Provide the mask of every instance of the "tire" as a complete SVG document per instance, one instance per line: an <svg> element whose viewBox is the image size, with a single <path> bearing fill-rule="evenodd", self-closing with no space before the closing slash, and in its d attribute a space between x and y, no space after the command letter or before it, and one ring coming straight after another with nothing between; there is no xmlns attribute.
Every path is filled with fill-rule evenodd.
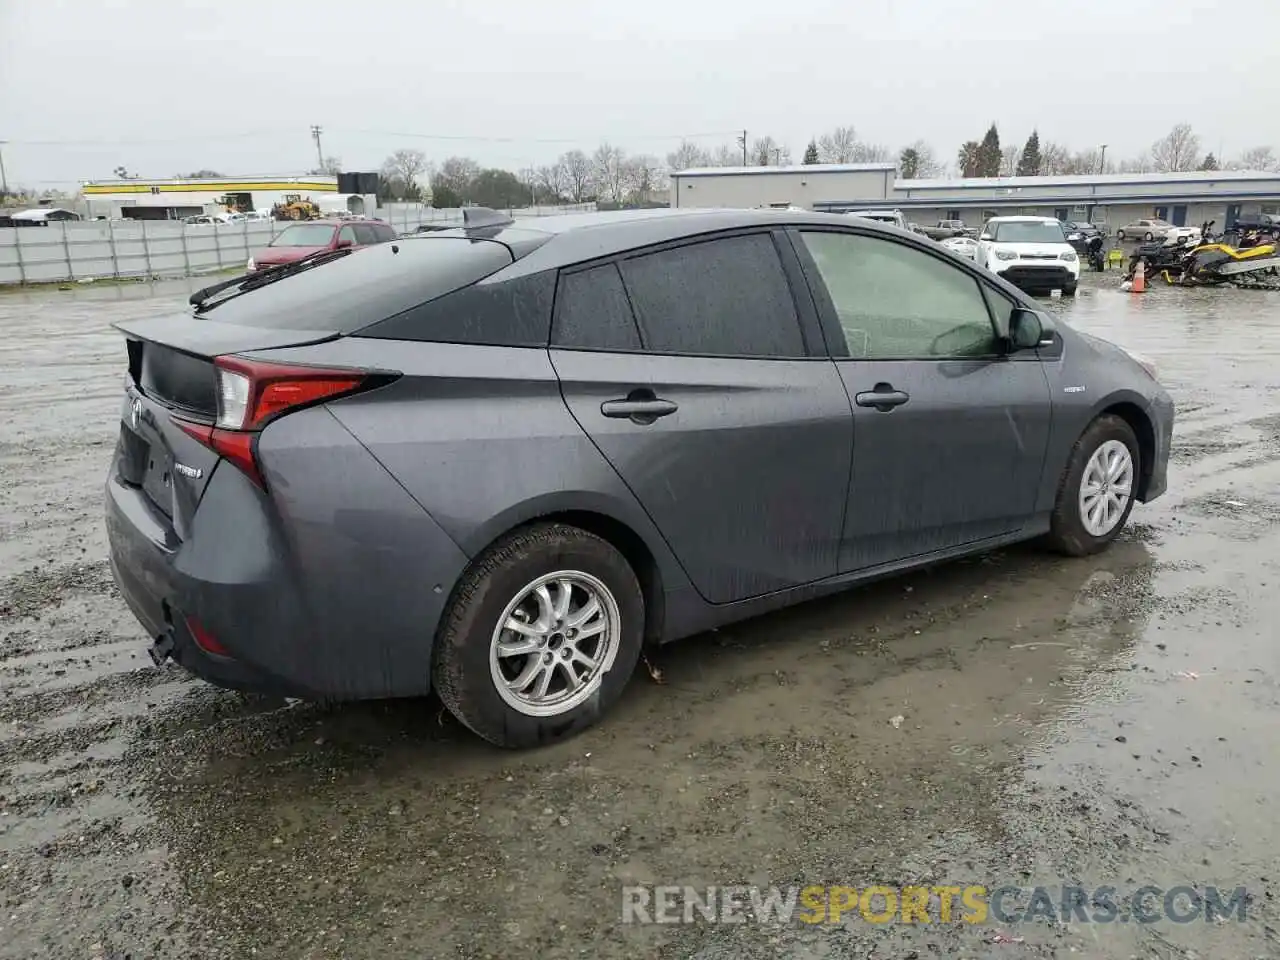
<svg viewBox="0 0 1280 960"><path fill-rule="evenodd" d="M1144 240L1147 242L1151 242L1154 240L1154 236L1152 232L1148 231L1144 236Z"/></svg>
<svg viewBox="0 0 1280 960"><path fill-rule="evenodd" d="M1072 283L1061 288L1062 297L1075 297L1078 287L1078 282L1076 283Z"/></svg>
<svg viewBox="0 0 1280 960"><path fill-rule="evenodd" d="M482 738L503 748L524 748L570 738L595 723L620 696L638 661L644 636L645 604L635 573L621 553L604 539L570 525L551 523L517 529L481 553L457 585L437 634L433 662L433 683L442 701L457 719ZM589 606L593 596L601 614L586 619L587 629L605 621L604 631L572 644L574 615ZM512 653L498 657L499 623L518 620L529 627L525 633L501 630L501 638ZM499 678L509 680L531 675L523 693L499 692ZM565 612L554 609L565 583L572 584ZM553 574L542 601L537 601L535 584ZM596 671L575 658L572 648L599 662ZM542 698L536 697L539 681L547 671L552 676ZM519 644L539 641L543 644L533 652L518 652ZM576 692L569 691L568 669L582 681Z"/></svg>
<svg viewBox="0 0 1280 960"><path fill-rule="evenodd" d="M1122 242L1125 240L1125 233L1123 229L1117 231L1116 237L1117 241Z"/></svg>
<svg viewBox="0 0 1280 960"><path fill-rule="evenodd" d="M1104 415L1091 422L1073 447L1059 485L1046 542L1049 549L1071 556L1086 556L1103 550L1125 526L1135 501L1133 495L1141 474L1140 450L1132 428L1122 419L1113 415ZM1096 455L1105 450L1116 452L1115 444L1122 445L1128 454L1128 494L1118 515L1108 519L1104 529L1091 530L1085 523L1082 505L1082 485Z"/></svg>

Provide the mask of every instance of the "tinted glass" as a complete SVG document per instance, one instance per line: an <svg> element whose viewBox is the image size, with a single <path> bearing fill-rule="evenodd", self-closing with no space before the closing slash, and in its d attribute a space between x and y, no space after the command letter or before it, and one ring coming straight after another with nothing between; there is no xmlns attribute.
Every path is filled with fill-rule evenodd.
<svg viewBox="0 0 1280 960"><path fill-rule="evenodd" d="M792 295L772 238L764 233L692 244L624 261L620 267L639 324L646 351L682 354L787 358L806 356Z"/></svg>
<svg viewBox="0 0 1280 960"><path fill-rule="evenodd" d="M393 245L381 244L359 250L294 276L289 276L225 301L205 315L209 321L271 328L321 330L349 333L401 313L492 274L511 262L511 255L503 243L425 236Z"/></svg>
<svg viewBox="0 0 1280 960"><path fill-rule="evenodd" d="M376 233L371 224L355 224L353 228L359 244L366 245L380 242Z"/></svg>
<svg viewBox="0 0 1280 960"><path fill-rule="evenodd" d="M502 274L459 289L448 295L416 307L360 332L361 336L421 341L545 348L549 341L552 306L556 282L556 270L547 271L503 280ZM424 239L416 239L405 244L443 242ZM378 245L370 250L390 250L389 245Z"/></svg>
<svg viewBox="0 0 1280 960"><path fill-rule="evenodd" d="M333 237L334 227L328 224L297 224L285 228L279 236L275 238L270 245L274 247L284 247L295 246L300 247L323 246L327 245Z"/></svg>
<svg viewBox="0 0 1280 960"><path fill-rule="evenodd" d="M338 243L348 243L354 245L358 243L357 235L353 226L348 225L341 228L338 234Z"/></svg>
<svg viewBox="0 0 1280 960"><path fill-rule="evenodd" d="M559 346L596 350L632 351L641 349L639 334L619 271L613 263L561 276L556 295L556 309L553 342Z"/></svg>
<svg viewBox="0 0 1280 960"><path fill-rule="evenodd" d="M995 352L994 330L977 280L958 266L905 245L881 239L846 234L805 231L801 236L829 293L840 322L851 357L873 359L931 359L988 355Z"/></svg>

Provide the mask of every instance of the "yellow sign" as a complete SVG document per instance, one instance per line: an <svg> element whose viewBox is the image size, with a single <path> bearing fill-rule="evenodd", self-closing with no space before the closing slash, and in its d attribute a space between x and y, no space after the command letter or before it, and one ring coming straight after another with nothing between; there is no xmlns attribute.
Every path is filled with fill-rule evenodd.
<svg viewBox="0 0 1280 960"><path fill-rule="evenodd" d="M178 180L158 181L133 180L108 183L87 183L81 188L85 196L127 194L212 193L247 192L261 191L303 193L336 193L338 188L336 182L290 181L217 180L201 181L182 181Z"/></svg>

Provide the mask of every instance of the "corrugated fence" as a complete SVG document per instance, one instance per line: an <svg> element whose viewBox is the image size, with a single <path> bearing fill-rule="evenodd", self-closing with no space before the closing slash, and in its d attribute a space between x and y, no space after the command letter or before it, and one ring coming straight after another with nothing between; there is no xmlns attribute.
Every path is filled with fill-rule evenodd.
<svg viewBox="0 0 1280 960"><path fill-rule="evenodd" d="M55 222L43 227L0 228L0 284L78 281L96 279L190 276L244 266L251 255L268 244L289 222L245 222L227 225L191 224L169 221L107 220L78 222ZM391 224L399 232L408 234L424 223L460 223L462 210L398 205L377 212L377 216ZM590 204L570 207L544 207L510 211L515 218L554 215L591 209Z"/></svg>

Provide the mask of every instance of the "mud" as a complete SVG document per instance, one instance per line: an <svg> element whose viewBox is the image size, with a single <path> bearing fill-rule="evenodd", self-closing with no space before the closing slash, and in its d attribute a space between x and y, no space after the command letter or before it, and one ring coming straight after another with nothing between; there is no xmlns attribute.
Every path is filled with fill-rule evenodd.
<svg viewBox="0 0 1280 960"><path fill-rule="evenodd" d="M1280 956L1277 708L1280 680L1280 295L1239 291L1116 292L1113 278L1090 278L1076 299L1045 302L1080 328L1114 339L1156 360L1180 408L1169 494L1136 512L1124 539L1099 558L1069 562L1022 547L906 576L667 647L653 659L663 684L641 672L604 724L570 743L521 755L481 745L430 700L332 707L242 697L149 665L140 629L111 590L99 492L114 439L124 352L109 321L179 309L191 282L15 293L0 300L0 758L0 957L169 958L684 957L965 957L1242 958ZM1053 884L1247 887L1247 920L1221 923L909 925L622 924L623 884L791 884Z"/></svg>

